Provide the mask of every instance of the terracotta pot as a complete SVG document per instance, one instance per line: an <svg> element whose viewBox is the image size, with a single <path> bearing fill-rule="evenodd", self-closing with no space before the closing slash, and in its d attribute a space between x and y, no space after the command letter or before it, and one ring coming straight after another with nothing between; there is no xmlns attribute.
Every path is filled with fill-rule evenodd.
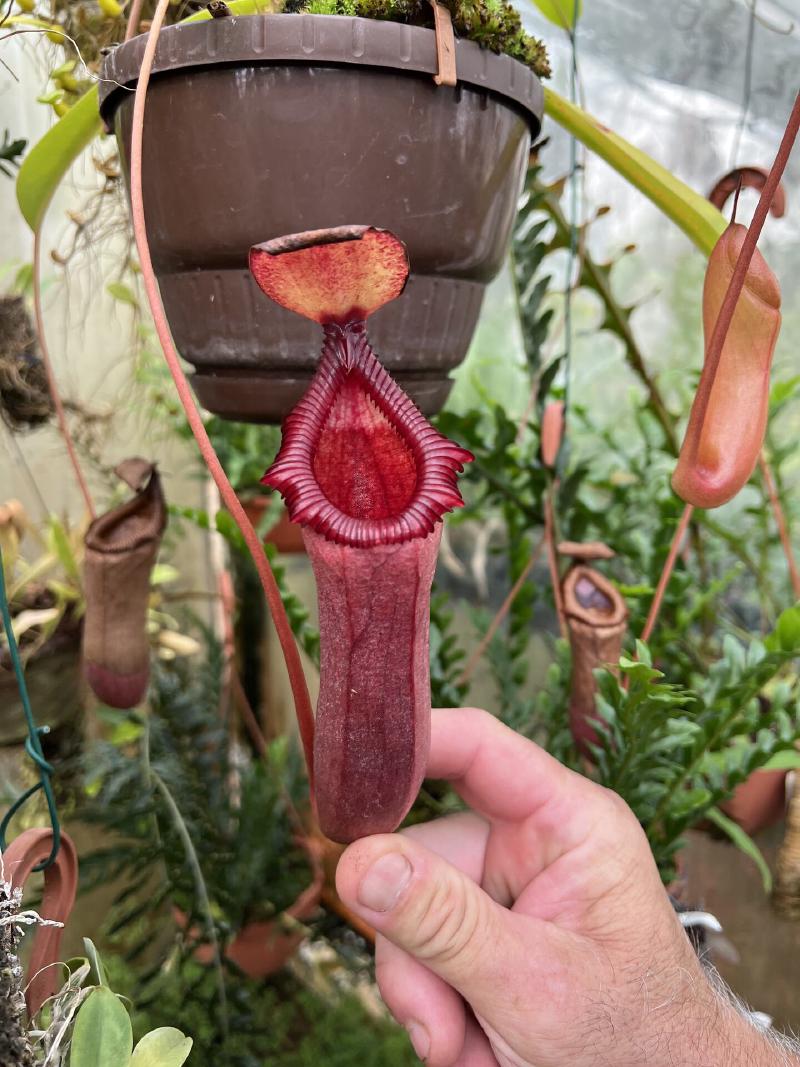
<svg viewBox="0 0 800 1067"><path fill-rule="evenodd" d="M288 514L284 509L279 520L264 536L264 543L274 545L278 552L286 554L305 554L306 551L300 525L289 520ZM255 497L247 500L242 500L242 505L247 516L253 525L257 528L270 502L267 497Z"/></svg>
<svg viewBox="0 0 800 1067"><path fill-rule="evenodd" d="M528 67L464 40L456 41L457 87L434 85L437 63L433 30L351 17L294 14L222 18L164 29L159 41L147 104L143 184L150 246L173 336L182 355L195 365L194 387L203 406L224 417L267 422L281 420L304 393L319 357L319 328L263 298L246 267L249 246L289 233L350 224L368 224L393 230L408 246L412 272L405 293L371 318L370 337L387 367L427 415L439 410L451 388L447 373L464 358L476 324L486 284L497 274L506 253L532 140L539 132L544 92ZM145 43L141 37L115 49L105 60L100 85L102 115L116 134L127 164L135 87Z"/></svg>
<svg viewBox="0 0 800 1067"><path fill-rule="evenodd" d="M721 805L721 810L737 823L745 832L751 835L777 823L784 817L786 810L786 771L778 770L757 770L737 788L730 800Z"/></svg>
<svg viewBox="0 0 800 1067"><path fill-rule="evenodd" d="M271 920L248 923L236 934L224 949L226 959L238 966L244 974L253 979L263 979L281 970L299 948L304 936L301 931L292 931L285 919L302 921L310 918L319 905L324 883L324 873L314 845L308 847L312 863L313 880L292 905L283 912L282 916ZM214 960L214 950L210 944L202 942L194 950L194 958L199 962L209 966ZM185 931L187 927L187 916L181 909L174 907L173 915L179 928ZM201 935L199 928L194 925L189 932L193 939L199 939Z"/></svg>

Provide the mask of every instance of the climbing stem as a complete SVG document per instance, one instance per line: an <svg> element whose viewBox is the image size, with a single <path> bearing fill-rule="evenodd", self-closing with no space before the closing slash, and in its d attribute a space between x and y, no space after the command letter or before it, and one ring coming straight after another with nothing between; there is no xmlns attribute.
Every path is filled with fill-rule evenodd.
<svg viewBox="0 0 800 1067"><path fill-rule="evenodd" d="M218 489L223 503L234 519L251 554L267 600L286 664L310 781L313 791L313 745L314 721L309 694L299 653L275 578L259 538L230 483L211 443L182 368L179 355L172 339L152 263L146 229L142 182L143 133L147 90L152 70L157 41L170 0L159 0L148 36L135 95L131 137L131 211L142 276L156 331L188 422L207 467Z"/></svg>
<svg viewBox="0 0 800 1067"><path fill-rule="evenodd" d="M759 466L773 513L781 542L786 559L795 599L800 601L800 573L797 566L787 522L771 468L762 449L759 458Z"/></svg>
<svg viewBox="0 0 800 1067"><path fill-rule="evenodd" d="M674 534L666 560L664 564L641 637L643 643L648 643L658 618L663 599L686 531L694 510L692 505L686 503Z"/></svg>

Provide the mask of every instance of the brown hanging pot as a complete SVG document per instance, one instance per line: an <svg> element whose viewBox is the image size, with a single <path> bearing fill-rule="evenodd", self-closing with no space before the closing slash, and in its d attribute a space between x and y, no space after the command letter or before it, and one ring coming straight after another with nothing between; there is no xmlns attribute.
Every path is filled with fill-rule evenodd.
<svg viewBox="0 0 800 1067"><path fill-rule="evenodd" d="M576 561L562 580L562 593L565 616L572 655L572 676L569 707L570 728L576 744L585 754L588 744L596 743L597 736L592 724L597 718L595 699L597 685L593 673L597 667L614 666L618 663L627 626L628 610L622 595L601 573L582 561L607 557L614 554L604 545L563 543L558 547L561 554L571 555Z"/></svg>
<svg viewBox="0 0 800 1067"><path fill-rule="evenodd" d="M361 223L393 231L408 248L412 272L403 296L375 313L370 335L384 365L427 415L439 410L450 389L449 371L463 360L474 331L485 289L505 259L532 138L538 134L543 108L542 86L529 67L465 40L453 41L457 84L440 84L445 57L433 29L351 17L289 14L222 18L165 28L159 39L148 97L143 157L143 183L149 243L167 315L179 352L197 368L192 383L203 406L224 417L275 423L285 417L307 389L317 362L317 335L313 324L261 298L247 268L249 246L283 234ZM134 98L145 42L141 36L115 49L105 60L100 83L101 113L117 136L127 170Z"/></svg>
<svg viewBox="0 0 800 1067"><path fill-rule="evenodd" d="M116 467L116 473L135 492L132 498L93 521L85 536L84 588L86 607L83 644L84 661L87 679L96 696L111 707L130 708L139 703L145 695L149 679L149 645L146 628L151 571L156 559L166 522L166 506L158 473L154 465L143 459L131 458Z"/></svg>

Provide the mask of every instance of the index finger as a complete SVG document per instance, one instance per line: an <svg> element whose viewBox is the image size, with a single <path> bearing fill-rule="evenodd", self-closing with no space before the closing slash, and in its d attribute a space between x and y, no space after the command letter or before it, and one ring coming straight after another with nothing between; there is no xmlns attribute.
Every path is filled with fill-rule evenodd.
<svg viewBox="0 0 800 1067"><path fill-rule="evenodd" d="M543 818L547 813L555 820L574 815L577 800L592 784L562 765L537 745L513 731L487 712L473 708L433 709L430 756L426 773L428 777L448 780L469 806L491 820L521 821L535 814Z"/></svg>

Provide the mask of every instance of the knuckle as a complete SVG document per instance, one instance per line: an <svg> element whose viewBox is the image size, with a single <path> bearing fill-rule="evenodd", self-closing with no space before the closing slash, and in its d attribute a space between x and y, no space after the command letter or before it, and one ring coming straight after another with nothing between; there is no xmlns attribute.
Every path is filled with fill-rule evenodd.
<svg viewBox="0 0 800 1067"><path fill-rule="evenodd" d="M483 927L487 919L486 910L480 893L472 891L459 880L448 878L437 883L416 919L414 955L422 961L446 963L470 956L474 953Z"/></svg>
<svg viewBox="0 0 800 1067"><path fill-rule="evenodd" d="M629 830L639 826L637 819L629 805L618 793L611 789L603 787L604 798L607 804L609 812L618 822L621 827Z"/></svg>

